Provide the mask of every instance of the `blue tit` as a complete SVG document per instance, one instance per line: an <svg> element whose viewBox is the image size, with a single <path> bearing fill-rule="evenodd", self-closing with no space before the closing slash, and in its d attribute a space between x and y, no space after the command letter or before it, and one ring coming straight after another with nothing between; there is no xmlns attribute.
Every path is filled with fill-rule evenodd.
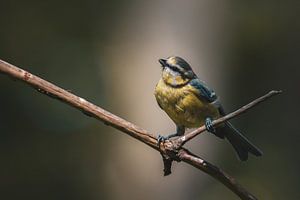
<svg viewBox="0 0 300 200"><path fill-rule="evenodd" d="M177 129L176 133L168 136L167 137L159 136L158 141L159 143L172 137L184 135L186 128L193 128L205 125L207 130L222 139L226 139L230 142L237 153L238 157L243 161L248 160L248 153L258 156L262 156L262 151L255 146L232 125L231 123L227 122L214 128L212 125L212 120L220 117L226 115L226 114L215 92L207 86L204 82L199 79L190 66L184 59L176 56L173 56L166 59L158 59L162 67L162 76L156 86L154 94L159 105L175 123Z"/></svg>

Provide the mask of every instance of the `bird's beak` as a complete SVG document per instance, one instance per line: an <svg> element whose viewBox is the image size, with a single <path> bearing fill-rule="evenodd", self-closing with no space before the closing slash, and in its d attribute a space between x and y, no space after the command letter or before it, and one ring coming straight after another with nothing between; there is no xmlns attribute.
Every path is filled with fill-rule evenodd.
<svg viewBox="0 0 300 200"><path fill-rule="evenodd" d="M167 60L165 59L159 59L159 62L164 68L166 65Z"/></svg>

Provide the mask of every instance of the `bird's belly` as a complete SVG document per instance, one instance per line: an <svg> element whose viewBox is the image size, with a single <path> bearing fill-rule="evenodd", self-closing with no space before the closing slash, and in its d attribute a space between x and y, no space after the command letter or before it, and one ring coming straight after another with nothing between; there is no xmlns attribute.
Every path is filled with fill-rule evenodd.
<svg viewBox="0 0 300 200"><path fill-rule="evenodd" d="M213 105L205 101L200 99L194 94L185 88L186 87L180 88L174 88L166 87L164 88L156 89L155 94L157 100L159 104L162 108L174 122L178 125L182 125L189 128L198 127L204 124L206 116L207 117L217 118L219 115L218 109Z"/></svg>

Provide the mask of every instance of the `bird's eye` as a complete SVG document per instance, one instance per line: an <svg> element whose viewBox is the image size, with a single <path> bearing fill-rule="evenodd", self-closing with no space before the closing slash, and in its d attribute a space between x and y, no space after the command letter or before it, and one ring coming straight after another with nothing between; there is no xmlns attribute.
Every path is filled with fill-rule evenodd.
<svg viewBox="0 0 300 200"><path fill-rule="evenodd" d="M174 71L179 72L180 71L177 67L169 65L167 66Z"/></svg>
<svg viewBox="0 0 300 200"><path fill-rule="evenodd" d="M171 66L171 69L175 71L179 71L177 70L179 69L173 66Z"/></svg>

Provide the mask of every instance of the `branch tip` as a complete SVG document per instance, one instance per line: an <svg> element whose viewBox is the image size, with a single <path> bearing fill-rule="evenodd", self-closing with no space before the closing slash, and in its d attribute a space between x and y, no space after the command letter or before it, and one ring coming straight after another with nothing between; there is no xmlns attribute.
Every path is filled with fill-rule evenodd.
<svg viewBox="0 0 300 200"><path fill-rule="evenodd" d="M282 90L271 90L269 93L275 94L279 94L283 92Z"/></svg>

